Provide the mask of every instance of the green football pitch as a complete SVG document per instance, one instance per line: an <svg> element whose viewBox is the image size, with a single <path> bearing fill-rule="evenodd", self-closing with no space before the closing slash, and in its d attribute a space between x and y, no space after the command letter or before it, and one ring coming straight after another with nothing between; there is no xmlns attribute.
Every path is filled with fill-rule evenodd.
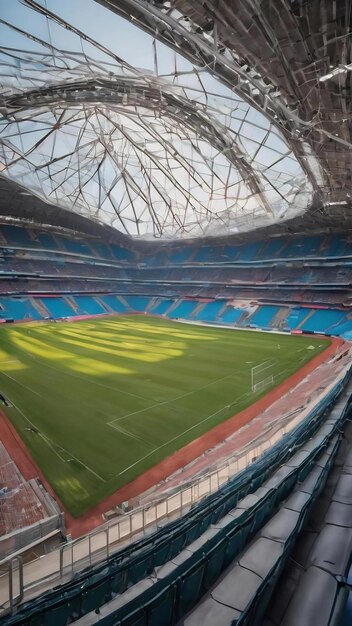
<svg viewBox="0 0 352 626"><path fill-rule="evenodd" d="M243 331L183 324L141 315L80 321L76 323L34 323L22 325L1 325L0 330L0 391L13 406L3 408L55 491L73 515L78 516L126 483L216 425L253 403L327 347L330 342L324 339ZM270 360L274 382L254 394L251 389L251 367Z"/></svg>

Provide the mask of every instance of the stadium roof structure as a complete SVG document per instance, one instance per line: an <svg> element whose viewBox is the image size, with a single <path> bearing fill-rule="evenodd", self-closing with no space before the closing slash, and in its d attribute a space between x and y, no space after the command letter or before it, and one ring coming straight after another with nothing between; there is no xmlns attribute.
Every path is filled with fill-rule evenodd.
<svg viewBox="0 0 352 626"><path fill-rule="evenodd" d="M224 0L74 0L15 0L7 5L0 18L1 91L0 96L0 158L1 188L9 190L11 180L17 184L16 203L19 218L26 213L27 191L43 201L37 207L42 221L47 206L49 219L55 206L76 225L82 217L135 237L170 239L231 235L269 226L271 231L352 228L351 53L351 0L239 0L235 3ZM5 213L6 196L1 201Z"/></svg>

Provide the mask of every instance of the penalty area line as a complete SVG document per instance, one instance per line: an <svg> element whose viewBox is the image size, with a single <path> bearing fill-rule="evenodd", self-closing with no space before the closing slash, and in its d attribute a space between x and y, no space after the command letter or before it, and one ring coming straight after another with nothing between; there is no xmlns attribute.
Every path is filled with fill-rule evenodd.
<svg viewBox="0 0 352 626"><path fill-rule="evenodd" d="M62 458L59 452L55 450L53 446L60 448L64 452L70 457L84 467L88 471L97 477L101 481L105 482L107 481L103 478L68 450L62 446L53 442L45 435L39 433L40 436L60 459L63 463L69 463L71 459L67 460Z"/></svg>
<svg viewBox="0 0 352 626"><path fill-rule="evenodd" d="M53 442L45 435L42 434L37 427L23 412L9 397L9 399L14 408L21 414L28 424L30 424L31 428L35 430L40 436L48 446L49 446L62 462L67 463L67 461L62 458L59 453L52 448L53 445L58 445ZM60 445L58 447L79 463L88 471L94 475L103 482L107 481L103 478L69 451Z"/></svg>
<svg viewBox="0 0 352 626"><path fill-rule="evenodd" d="M200 387L198 387L190 391L169 399L169 400L158 402L150 406L133 412L114 419L105 423L109 426L116 428L114 424L130 417L144 412L154 408L167 405L172 403L208 388L213 385L220 382L233 377L239 372L241 372L241 368L237 368L239 369L234 370L229 374L223 377L214 380Z"/></svg>
<svg viewBox="0 0 352 626"><path fill-rule="evenodd" d="M240 397L241 398L236 398L236 402L225 405L218 410L212 414L201 420L176 436L172 438L166 442L157 447L153 450L139 459L135 462L114 476L120 476L122 475L159 450L196 428L203 423L207 421L218 414L224 409L229 408L238 404L241 399L249 395L252 392L247 392Z"/></svg>

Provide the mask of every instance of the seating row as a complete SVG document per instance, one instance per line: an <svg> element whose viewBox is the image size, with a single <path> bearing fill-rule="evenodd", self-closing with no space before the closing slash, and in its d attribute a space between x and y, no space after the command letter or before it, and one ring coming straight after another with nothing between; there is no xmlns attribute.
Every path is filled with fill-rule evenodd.
<svg viewBox="0 0 352 626"><path fill-rule="evenodd" d="M115 595L125 598L124 607L128 612L136 610L129 603L133 601L140 605L140 594L133 597L139 583L146 592L159 581L159 585L151 593L154 601L154 593L166 593L165 580L161 583L158 578L151 583L144 580L158 568L165 567L179 557L182 551L190 551L190 545L202 537L214 541L212 537L220 521L236 507L236 513L227 518L231 526L234 539L232 550L241 549L282 498L286 497L296 482L303 479L330 442L346 416L346 410L338 404L332 421L318 431L326 416L326 412L333 406L348 379L347 373L345 380L335 386L328 395L326 401L320 403L303 422L248 468L221 487L219 491L205 499L189 511L184 517L169 524L114 555L97 567L83 572L72 581L23 606L15 616L8 618L5 624L54 624L58 626L85 613L99 608ZM166 596L171 597L176 592L172 584ZM190 608L185 600L182 611ZM224 541L228 533L223 534L220 541ZM186 583L182 593L186 593ZM226 533L230 527L226 525Z"/></svg>

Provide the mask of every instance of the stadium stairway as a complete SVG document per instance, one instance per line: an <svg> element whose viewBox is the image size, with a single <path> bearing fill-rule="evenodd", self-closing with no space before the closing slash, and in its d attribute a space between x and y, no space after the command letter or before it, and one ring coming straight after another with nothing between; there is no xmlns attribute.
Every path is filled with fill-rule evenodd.
<svg viewBox="0 0 352 626"><path fill-rule="evenodd" d="M116 297L121 304L124 308L124 311L129 312L131 311L131 308L126 298L123 296L119 294L120 295L116 295Z"/></svg>
<svg viewBox="0 0 352 626"><path fill-rule="evenodd" d="M298 331L350 337L352 330L352 319L345 310L309 307L269 305L265 304L258 305L253 313L254 305L249 309L236 308L223 298L206 301L181 297L171 298L164 298L135 295L121 295L75 294L66 295L42 296L34 298L21 296L1 298L2 318L18 320L43 319L50 317L57 319L85 315L94 315L119 313L144 312L157 315L162 315L171 319L182 319L207 323L231 325L244 328L249 327L266 330Z"/></svg>
<svg viewBox="0 0 352 626"><path fill-rule="evenodd" d="M223 303L223 305L219 311L217 315L216 320L217 323L221 323L221 321L220 321L225 313L228 307L228 304L226 300L224 300Z"/></svg>
<svg viewBox="0 0 352 626"><path fill-rule="evenodd" d="M304 328L303 327L315 313L315 310L311 309L305 309L306 314L303 318L296 326L296 330L300 330Z"/></svg>
<svg viewBox="0 0 352 626"><path fill-rule="evenodd" d="M153 308L158 304L159 300L160 299L156 297L152 298L154 297L150 298L146 308L145 311L148 314L150 314Z"/></svg>
<svg viewBox="0 0 352 626"><path fill-rule="evenodd" d="M80 315L79 307L73 296L69 295L67 295L63 297L63 298L74 311L76 315Z"/></svg>
<svg viewBox="0 0 352 626"><path fill-rule="evenodd" d="M270 326L272 329L276 329L281 330L286 326L286 322L288 315L290 311L289 307L280 307L279 309L272 319L271 318Z"/></svg>
<svg viewBox="0 0 352 626"><path fill-rule="evenodd" d="M45 318L50 317L49 311L48 310L43 303L39 298L30 298L30 301L34 308L36 308L40 316L40 317Z"/></svg>
<svg viewBox="0 0 352 626"><path fill-rule="evenodd" d="M109 304L102 299L102 297L96 296L95 297L96 300L102 308L104 312L111 315L115 313L115 312Z"/></svg>
<svg viewBox="0 0 352 626"><path fill-rule="evenodd" d="M301 323L300 328L304 331L317 331L320 329L324 329L325 332L329 332L330 327L338 323L342 323L345 318L345 313L342 311L334 311L326 309L327 310L317 310L313 311L311 317L307 318Z"/></svg>
<svg viewBox="0 0 352 626"><path fill-rule="evenodd" d="M203 301L201 302L199 302L192 312L192 319L195 320L197 319L199 314L201 314L205 307L207 303Z"/></svg>
<svg viewBox="0 0 352 626"><path fill-rule="evenodd" d="M67 300L61 297L41 297L41 300L47 310L48 310L50 317L57 318L67 317L71 317L75 315L75 312Z"/></svg>
<svg viewBox="0 0 352 626"><path fill-rule="evenodd" d="M329 615L334 615L336 625L347 626L352 622L343 618L346 601L351 600L352 513L352 422L348 421L335 464L329 475L324 489L317 499L305 528L298 540L291 557L280 579L267 609L262 626L310 626L316 623L320 626L326 626L329 622Z"/></svg>
<svg viewBox="0 0 352 626"><path fill-rule="evenodd" d="M168 626L176 623L180 626L226 626L247 624L251 626L259 626L276 583L312 507L323 487L340 445L341 439L340 430L347 415L345 398L341 398L327 419L311 439L307 441L280 467L263 483L259 478L252 483L253 493L238 500L236 505L225 514L215 516L209 529L190 543L164 564L150 569L147 576L92 614L83 617L76 622L78 626L87 626L92 624L142 626ZM143 567L147 574L148 566L145 561ZM352 391L350 384L348 395Z"/></svg>
<svg viewBox="0 0 352 626"><path fill-rule="evenodd" d="M127 303L128 307L134 311L139 312L144 312L146 309L149 303L149 297L127 295L123 298Z"/></svg>
<svg viewBox="0 0 352 626"><path fill-rule="evenodd" d="M178 305L182 303L183 299L181 298L176 298L176 299L171 301L171 304L167 310L166 309L165 316L168 317L172 317L172 315L171 315L173 312L178 306Z"/></svg>
<svg viewBox="0 0 352 626"><path fill-rule="evenodd" d="M29 298L23 297L19 297L15 298L1 298L0 303L6 318L16 320L37 320L42 318L42 317L38 310L34 307Z"/></svg>
<svg viewBox="0 0 352 626"><path fill-rule="evenodd" d="M270 306L259 306L257 310L253 314L248 321L251 326L255 326L261 328L270 328L272 319L279 313L280 308L277 306L268 305Z"/></svg>
<svg viewBox="0 0 352 626"><path fill-rule="evenodd" d="M100 315L105 313L105 309L97 300L97 299L92 296L87 296L79 295L72 298L75 302L79 315Z"/></svg>
<svg viewBox="0 0 352 626"><path fill-rule="evenodd" d="M216 318L223 306L223 301L221 300L219 301L215 301L206 303L204 307L196 314L194 313L193 317L198 321L211 322L215 322Z"/></svg>
<svg viewBox="0 0 352 626"><path fill-rule="evenodd" d="M118 296L114 295L104 295L99 298L101 302L112 314L119 313L125 313L128 309L127 303L122 302Z"/></svg>
<svg viewBox="0 0 352 626"><path fill-rule="evenodd" d="M298 327L301 322L306 318L307 314L307 309L294 307L290 311L286 319L286 321L285 328L294 330Z"/></svg>
<svg viewBox="0 0 352 626"><path fill-rule="evenodd" d="M152 308L150 309L150 313L154 315L165 315L166 313L173 303L173 300L169 299L164 299L158 298L154 303Z"/></svg>
<svg viewBox="0 0 352 626"><path fill-rule="evenodd" d="M189 319L192 315L197 305L197 302L190 300L182 300L177 302L177 306L172 309L171 314L168 310L168 317L173 318Z"/></svg>
<svg viewBox="0 0 352 626"><path fill-rule="evenodd" d="M70 620L81 626L92 624L131 626L169 626L175 623L225 626L232 624L260 624L253 620L264 612L276 582L311 507L323 486L340 444L341 432L349 415L351 386L349 369L344 379L334 385L301 422L263 455L208 497L193 507L182 518L170 523L115 554L98 566L85 570L73 580L18 608L17 614L2 620L4 625L22 624L26 626L64 626ZM215 621L205 621L204 606L215 615ZM221 599L226 599L227 612Z"/></svg>
<svg viewBox="0 0 352 626"><path fill-rule="evenodd" d="M243 309L237 309L233 307L226 306L226 307L223 313L219 316L217 321L221 324L235 324L233 325L239 324L240 318L242 317L243 313Z"/></svg>

